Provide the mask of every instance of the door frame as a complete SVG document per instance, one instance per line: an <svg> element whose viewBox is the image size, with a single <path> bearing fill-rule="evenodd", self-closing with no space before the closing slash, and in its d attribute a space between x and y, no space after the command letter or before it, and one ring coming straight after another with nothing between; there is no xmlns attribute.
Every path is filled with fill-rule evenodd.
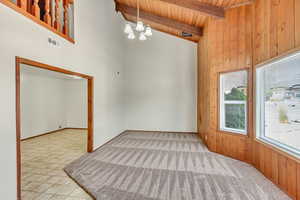
<svg viewBox="0 0 300 200"><path fill-rule="evenodd" d="M20 84L21 86L20 77L20 68L21 64L30 65L27 67L34 67L47 70L53 71L70 75L77 76L81 77L87 80L88 84L87 96L88 100L88 127L87 148L87 152L93 152L94 118L93 114L94 110L94 78L91 76L71 71L61 68L45 64L31 60L19 57L16 57L15 75L16 83L16 153L17 159L16 157L17 165L17 200L21 200L21 147L20 149L21 141L21 118L20 89Z"/></svg>

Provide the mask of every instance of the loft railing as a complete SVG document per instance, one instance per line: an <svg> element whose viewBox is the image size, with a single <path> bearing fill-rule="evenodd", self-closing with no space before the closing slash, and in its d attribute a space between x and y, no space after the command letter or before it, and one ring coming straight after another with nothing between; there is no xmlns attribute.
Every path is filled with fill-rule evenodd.
<svg viewBox="0 0 300 200"><path fill-rule="evenodd" d="M0 0L0 2L29 18L48 29L66 39L74 43L74 21L73 23L74 9L73 0Z"/></svg>

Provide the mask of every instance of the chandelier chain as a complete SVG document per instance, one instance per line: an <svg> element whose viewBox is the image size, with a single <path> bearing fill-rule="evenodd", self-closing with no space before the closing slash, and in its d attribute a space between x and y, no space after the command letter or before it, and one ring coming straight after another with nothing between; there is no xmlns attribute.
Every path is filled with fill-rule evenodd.
<svg viewBox="0 0 300 200"><path fill-rule="evenodd" d="M139 8L140 4L139 6L139 0L137 0L137 21L139 21L140 15L140 6Z"/></svg>

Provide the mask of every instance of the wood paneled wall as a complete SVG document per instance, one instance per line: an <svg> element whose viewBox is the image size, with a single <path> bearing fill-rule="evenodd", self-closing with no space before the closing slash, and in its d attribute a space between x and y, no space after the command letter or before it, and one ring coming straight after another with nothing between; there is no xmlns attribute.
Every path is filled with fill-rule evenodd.
<svg viewBox="0 0 300 200"><path fill-rule="evenodd" d="M251 146L248 140L249 138L245 136L236 135L218 131L218 77L220 72L230 71L240 69L248 69L251 77L252 67L252 45L251 41L252 33L252 8L248 6L231 10L226 13L226 18L222 20L209 19L207 25L204 30L204 35L200 41L198 49L199 49L199 91L198 106L199 104L198 116L199 132L204 140L207 139L207 144L212 151L221 153L225 155L245 161L250 162L251 158ZM249 118L249 125L253 123ZM252 136L252 130L249 135ZM251 111L249 115L253 115ZM251 96L249 101L252 101Z"/></svg>
<svg viewBox="0 0 300 200"><path fill-rule="evenodd" d="M208 60L208 47L207 42L208 40L207 29L204 29L203 36L200 40L199 42L198 49L198 83L198 101L197 103L198 107L197 116L198 132L205 143L209 141L207 141L207 136L209 124L209 118L210 116L207 108L209 107L209 93L210 91L208 85L210 76L208 75L210 74ZM207 27L207 23L206 26L204 27Z"/></svg>
<svg viewBox="0 0 300 200"><path fill-rule="evenodd" d="M245 6L228 10L224 20L209 18L204 29L204 35L199 42L198 49L199 64L198 69L198 130L200 135L207 145L210 150L252 164L268 178L277 185L294 199L300 200L300 164L299 160L275 148L256 140L255 141L253 117L253 77L255 70L255 66L260 63L283 54L293 49L300 47L300 0L256 0L253 5ZM224 132L218 131L218 79L219 73L238 69L248 69L250 77L249 106L248 136L236 135Z"/></svg>

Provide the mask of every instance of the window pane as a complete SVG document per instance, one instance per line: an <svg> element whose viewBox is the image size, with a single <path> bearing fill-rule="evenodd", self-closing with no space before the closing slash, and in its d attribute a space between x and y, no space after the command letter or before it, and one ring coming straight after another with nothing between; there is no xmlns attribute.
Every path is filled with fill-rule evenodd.
<svg viewBox="0 0 300 200"><path fill-rule="evenodd" d="M236 129L245 130L246 126L245 125L246 121L244 120L246 119L245 112L245 104L225 104L225 124L226 128Z"/></svg>
<svg viewBox="0 0 300 200"><path fill-rule="evenodd" d="M242 134L246 134L247 124L247 70L241 70L243 71L232 72L221 74L220 79L220 121L220 129L226 131Z"/></svg>
<svg viewBox="0 0 300 200"><path fill-rule="evenodd" d="M240 71L236 72L228 73L222 75L222 77L224 97L225 100L236 101L244 100L245 102L247 99L247 72L245 71Z"/></svg>
<svg viewBox="0 0 300 200"><path fill-rule="evenodd" d="M258 94L260 105L258 105L258 113L260 113L260 119L257 123L260 127L259 131L260 133L259 137L267 139L271 142L289 150L296 151L300 151L300 66L300 56L298 55L263 67L258 70Z"/></svg>

